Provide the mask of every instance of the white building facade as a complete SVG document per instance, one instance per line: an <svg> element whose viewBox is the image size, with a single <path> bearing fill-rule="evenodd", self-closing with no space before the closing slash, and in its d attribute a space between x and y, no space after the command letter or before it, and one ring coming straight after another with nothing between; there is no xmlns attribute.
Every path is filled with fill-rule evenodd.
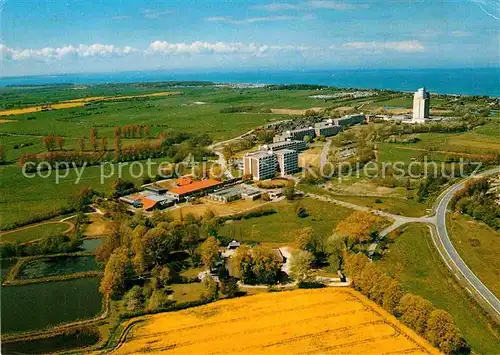
<svg viewBox="0 0 500 355"><path fill-rule="evenodd" d="M412 123L425 123L429 119L430 113L430 94L424 88L420 88L415 92L413 102L413 112Z"/></svg>

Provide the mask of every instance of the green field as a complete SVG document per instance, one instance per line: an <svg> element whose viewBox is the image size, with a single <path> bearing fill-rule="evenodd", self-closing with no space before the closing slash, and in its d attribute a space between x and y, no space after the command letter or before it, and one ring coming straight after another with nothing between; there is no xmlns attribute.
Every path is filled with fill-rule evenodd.
<svg viewBox="0 0 500 355"><path fill-rule="evenodd" d="M289 243L294 241L296 237L296 231L301 228L312 227L315 233L326 238L331 235L333 230L338 222L348 216L352 210L329 203L308 198L298 201L307 211L310 215L305 218L297 217L294 203L285 200L271 205L269 205L278 212L271 215L235 221L226 224L220 228L219 233L220 235L241 241L248 242L283 243Z"/></svg>
<svg viewBox="0 0 500 355"><path fill-rule="evenodd" d="M38 176L31 178L25 178L18 167L12 165L0 166L0 174L2 177L0 180L0 215L2 215L2 226L16 222L23 221L35 215L60 209L68 204L68 200L78 191L86 187L91 187L101 192L106 193L110 192L112 184L118 177L118 164L113 165L114 173L112 177L103 179L103 184L101 184L101 166L96 166L86 167L83 171L80 181L77 181L77 173L75 169L71 169L67 177L62 179L56 184L54 172L49 178L43 178ZM132 181L137 184L142 184L142 178L133 178L130 174L129 169L125 167L122 171L122 178ZM112 173L111 169L104 168L103 172ZM162 162L166 159L154 159L153 162ZM145 172L147 171L146 165L144 165ZM11 187L16 185L16 190ZM23 191L22 195L18 191Z"/></svg>
<svg viewBox="0 0 500 355"><path fill-rule="evenodd" d="M498 119L492 118L490 122L471 131L459 133L425 133L413 134L421 140L417 142L409 144L383 143L379 144L380 154L380 161L402 161L406 163L410 162L412 158L417 159L420 157L427 156L429 160L446 161L446 156L450 153L456 153L477 154L482 155L486 154L491 155L500 153L500 144L498 137L500 134L500 123Z"/></svg>
<svg viewBox="0 0 500 355"><path fill-rule="evenodd" d="M455 279L444 264L434 246L427 226L413 224L402 228L403 233L397 237L389 246L389 250L378 263L383 269L400 282L405 290L421 296L431 301L435 306L443 309L451 314L474 352L485 354L494 354L498 352L500 341L500 333L494 331L482 309L476 302Z"/></svg>
<svg viewBox="0 0 500 355"><path fill-rule="evenodd" d="M299 185L299 188L304 191L320 195L324 195L335 199L351 203L394 214L397 214L409 217L420 217L425 216L427 207L426 204L417 202L415 199L409 199L393 197L372 197L356 196L338 195L316 186L306 185Z"/></svg>
<svg viewBox="0 0 500 355"><path fill-rule="evenodd" d="M23 229L16 231L6 233L0 236L0 240L3 242L18 242L16 241L25 242L43 238L54 235L60 234L68 230L71 226L66 223L59 223L55 222L53 223L47 223L28 228Z"/></svg>
<svg viewBox="0 0 500 355"><path fill-rule="evenodd" d="M16 278L22 280L67 275L75 273L93 271L102 271L103 267L96 262L93 256L72 257L64 256L58 256L58 257L34 259L24 264Z"/></svg>
<svg viewBox="0 0 500 355"><path fill-rule="evenodd" d="M43 329L60 323L73 321L79 319L91 318L100 312L102 305L102 296L98 290L100 278L81 278L65 281L47 282L25 285L2 287L1 318L2 333L18 332Z"/></svg>
<svg viewBox="0 0 500 355"><path fill-rule="evenodd" d="M322 100L308 98L317 93L325 94L336 89L320 90L269 90L264 88L252 89L237 89L213 87L177 87L171 90L170 86L159 84L123 84L87 86L76 90L72 87L19 89L0 89L0 100L5 108L18 107L85 97L127 95L169 91L181 91L181 95L97 102L86 106L2 117L14 121L0 124L0 143L5 146L8 165L0 165L0 212L2 216L1 227L28 220L35 215L56 211L67 205L68 198L81 188L89 186L106 194L117 175L100 185L100 167L86 167L79 183L75 184L76 172L72 168L68 177L55 184L54 173L48 178L35 177L31 178L24 177L18 165L18 158L25 153L32 154L46 152L40 137L51 134L62 136L65 140L64 149L68 151L76 149L77 137L88 136L91 127L97 128L99 137L108 136L108 150L113 147L113 127L131 124L150 126L152 138L165 130L185 132L191 134L208 133L215 141L231 138L266 123L292 117L288 115L268 113L271 108L307 109L313 107L326 107L330 105ZM246 113L221 113L221 109L229 107L250 107ZM142 178L132 179L127 168L121 178L140 183ZM122 138L122 146L137 143L138 139ZM90 150L90 142L86 138L86 150ZM156 159L163 162L168 159Z"/></svg>
<svg viewBox="0 0 500 355"><path fill-rule="evenodd" d="M469 267L493 293L500 297L500 265L499 250L500 233L483 223L479 222L468 216L456 213L448 216L447 224L450 237L459 254Z"/></svg>
<svg viewBox="0 0 500 355"><path fill-rule="evenodd" d="M76 137L87 134L91 127L97 127L101 135L112 137L113 127L117 125L136 124L149 125L154 135L166 129L178 130L192 132L192 127L197 127L197 133L208 132L215 140L230 138L266 122L279 119L280 115L269 113L260 113L261 109L281 108L306 109L315 106L327 106L325 102L307 98L319 92L312 90L272 91L261 89L229 89L210 87L206 88L181 88L174 91L181 91L182 95L118 101L106 101L79 107L4 117L16 121L2 124L0 132L28 135L43 135L54 134L66 137ZM232 106L254 106L248 113L231 113L221 114L220 110ZM85 94L74 89L72 99ZM164 89L156 91L169 91Z"/></svg>

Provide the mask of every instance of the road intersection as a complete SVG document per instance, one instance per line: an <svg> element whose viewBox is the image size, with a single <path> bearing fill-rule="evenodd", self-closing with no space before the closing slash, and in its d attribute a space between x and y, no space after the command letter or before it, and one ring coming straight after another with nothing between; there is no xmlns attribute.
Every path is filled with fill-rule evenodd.
<svg viewBox="0 0 500 355"><path fill-rule="evenodd" d="M481 281L466 264L455 249L449 237L446 225L446 217L449 203L456 192L461 189L470 178L469 178L450 187L438 197L437 203L432 214L427 216L419 217L407 217L377 210L362 206L357 205L322 195L309 193L305 193L306 196L332 203L355 210L371 212L377 215L391 219L394 222L379 233L380 238L368 248L369 256L373 255L379 241L392 231L408 223L424 223L430 226L434 243L445 263L451 271L464 286L483 306L493 317L500 324L500 300ZM500 166L474 176L479 177L492 175L500 173Z"/></svg>

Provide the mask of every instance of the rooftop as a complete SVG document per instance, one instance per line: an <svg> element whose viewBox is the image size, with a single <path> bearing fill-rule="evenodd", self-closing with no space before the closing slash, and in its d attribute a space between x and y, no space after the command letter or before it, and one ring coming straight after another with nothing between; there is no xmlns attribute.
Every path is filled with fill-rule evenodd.
<svg viewBox="0 0 500 355"><path fill-rule="evenodd" d="M201 180L195 181L191 180L191 183L186 184L172 189L169 191L172 193L181 195L193 192L211 187L213 187L221 184L221 181L213 179L204 179L206 180Z"/></svg>
<svg viewBox="0 0 500 355"><path fill-rule="evenodd" d="M255 152L249 153L248 152L247 157L260 159L261 158L268 157L273 155L272 152L270 154L269 151L257 151Z"/></svg>
<svg viewBox="0 0 500 355"><path fill-rule="evenodd" d="M296 153L296 151L291 149L279 149L281 150L276 150L275 153L278 154Z"/></svg>

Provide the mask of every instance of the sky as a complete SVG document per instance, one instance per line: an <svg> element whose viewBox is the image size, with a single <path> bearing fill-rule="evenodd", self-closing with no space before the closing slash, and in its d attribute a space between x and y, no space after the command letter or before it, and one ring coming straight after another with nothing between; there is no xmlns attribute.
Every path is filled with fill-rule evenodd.
<svg viewBox="0 0 500 355"><path fill-rule="evenodd" d="M66 73L109 72L136 70L208 71L232 71L298 69L391 68L441 68L498 67L500 56L500 0L352 0L242 1L220 1L85 0L0 0L0 76L40 75Z"/></svg>

